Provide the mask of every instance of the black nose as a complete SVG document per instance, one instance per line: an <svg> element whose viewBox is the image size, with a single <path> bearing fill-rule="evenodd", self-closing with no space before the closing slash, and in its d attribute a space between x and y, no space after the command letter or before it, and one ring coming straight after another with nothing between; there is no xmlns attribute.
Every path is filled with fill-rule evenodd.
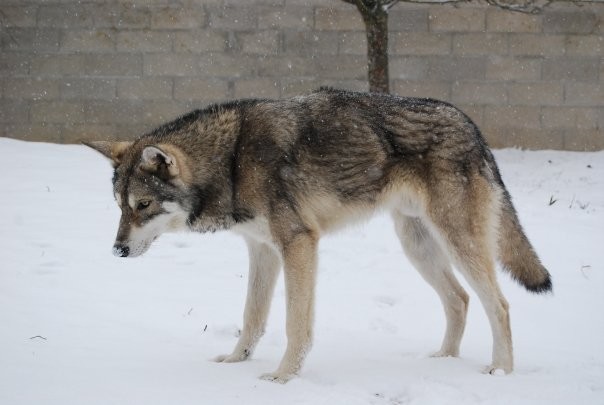
<svg viewBox="0 0 604 405"><path fill-rule="evenodd" d="M118 257L127 257L129 254L129 247L127 246L119 245L115 245L113 248L113 254Z"/></svg>

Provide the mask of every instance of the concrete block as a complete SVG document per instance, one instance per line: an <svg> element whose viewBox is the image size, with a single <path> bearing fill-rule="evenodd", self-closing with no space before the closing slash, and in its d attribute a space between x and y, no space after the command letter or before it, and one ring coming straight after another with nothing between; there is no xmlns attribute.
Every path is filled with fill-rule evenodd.
<svg viewBox="0 0 604 405"><path fill-rule="evenodd" d="M48 54L48 55L33 56L31 63L31 67L30 71L32 75L51 76L63 77L64 76L80 75L84 72L86 72L86 57L84 54L74 55Z"/></svg>
<svg viewBox="0 0 604 405"><path fill-rule="evenodd" d="M480 33L461 33L453 35L452 45L453 53L463 56L470 55L483 55L506 54L508 53L508 38L506 34L488 33L490 34Z"/></svg>
<svg viewBox="0 0 604 405"><path fill-rule="evenodd" d="M561 57L554 58L547 58L543 60L542 77L543 80L563 80L588 81L597 82L599 75L599 59L595 58Z"/></svg>
<svg viewBox="0 0 604 405"><path fill-rule="evenodd" d="M367 42L366 33L362 32L343 31L339 33L338 40L338 54L367 55Z"/></svg>
<svg viewBox="0 0 604 405"><path fill-rule="evenodd" d="M173 6L161 7L150 9L152 10L151 19L151 27L157 29L193 29L203 27L206 22L206 15L204 9L199 6L191 5L187 7L178 6Z"/></svg>
<svg viewBox="0 0 604 405"><path fill-rule="evenodd" d="M115 125L111 124L92 124L86 123L80 124L77 123L73 124L62 125L60 131L61 133L61 143L78 144L85 140L91 141L92 140L111 140L115 139Z"/></svg>
<svg viewBox="0 0 604 405"><path fill-rule="evenodd" d="M432 80L441 81L470 80L481 80L485 79L486 67L487 58L483 57L458 57L436 56L426 58L428 65L425 75Z"/></svg>
<svg viewBox="0 0 604 405"><path fill-rule="evenodd" d="M174 85L174 98L177 100L196 100L208 102L212 102L228 98L228 84L225 80L211 79L189 78L176 78Z"/></svg>
<svg viewBox="0 0 604 405"><path fill-rule="evenodd" d="M172 48L172 33L163 31L141 30L136 30L132 31L122 31L117 34L117 50L120 52L169 52Z"/></svg>
<svg viewBox="0 0 604 405"><path fill-rule="evenodd" d="M302 55L310 55L308 56L327 54L334 55L338 53L338 33L330 31L284 31L284 48L286 53ZM342 52L349 55L352 52Z"/></svg>
<svg viewBox="0 0 604 405"><path fill-rule="evenodd" d="M541 128L541 114L540 107L528 106L485 106L484 117L486 127L512 128L535 129Z"/></svg>
<svg viewBox="0 0 604 405"><path fill-rule="evenodd" d="M177 32L173 33L173 48L175 52L194 53L199 53L211 51L224 51L226 48L226 38L224 33L211 30L189 30L184 32Z"/></svg>
<svg viewBox="0 0 604 405"><path fill-rule="evenodd" d="M32 102L31 111L31 118L32 122L41 123L49 123L66 124L86 122L85 110L85 106L83 103L76 101L37 101Z"/></svg>
<svg viewBox="0 0 604 405"><path fill-rule="evenodd" d="M115 2L95 2L86 4L92 16L92 24L95 28L108 29L113 29L124 26L118 25L121 21L120 12L120 5ZM136 5L128 3L132 7L136 7Z"/></svg>
<svg viewBox="0 0 604 405"><path fill-rule="evenodd" d="M337 9L337 8L322 8L315 8L315 29L320 30L343 31L363 31L365 28L361 15L356 8Z"/></svg>
<svg viewBox="0 0 604 405"><path fill-rule="evenodd" d="M594 130L599 128L600 111L598 108L580 107L542 107L542 126L546 128L565 129L569 130L573 129L582 130Z"/></svg>
<svg viewBox="0 0 604 405"><path fill-rule="evenodd" d="M19 76L28 75L30 71L31 61L33 57L32 54L24 52L0 52L0 77L8 76L12 77Z"/></svg>
<svg viewBox="0 0 604 405"><path fill-rule="evenodd" d="M293 55L282 55L278 56L272 56L260 58L255 61L256 67L255 72L258 77L284 78L285 77L312 77L316 76L318 72L316 66L315 60L310 58Z"/></svg>
<svg viewBox="0 0 604 405"><path fill-rule="evenodd" d="M542 31L542 15L526 14L505 10L499 9L495 7L491 7L487 10L486 19L486 23L487 31L496 32L506 32L517 33L526 32L537 33Z"/></svg>
<svg viewBox="0 0 604 405"><path fill-rule="evenodd" d="M565 85L565 98L564 103L565 105L588 106L604 106L604 84L600 83L567 82Z"/></svg>
<svg viewBox="0 0 604 405"><path fill-rule="evenodd" d="M564 130L554 130L526 128L517 127L513 128L507 127L485 127L482 132L491 148L515 147L523 149L534 150L544 149L561 150L564 148Z"/></svg>
<svg viewBox="0 0 604 405"><path fill-rule="evenodd" d="M212 54L202 55L198 58L198 64L199 76L213 78L221 78L230 79L250 76L255 72L257 60L264 61L269 58L264 56L258 57L247 55L232 55L220 53L210 53Z"/></svg>
<svg viewBox="0 0 604 405"><path fill-rule="evenodd" d="M297 30L309 30L313 28L314 23L313 8L309 6L287 6L283 8L267 9L265 12L259 13L258 20L258 29L274 29Z"/></svg>
<svg viewBox="0 0 604 405"><path fill-rule="evenodd" d="M509 51L511 55L526 56L559 56L564 54L565 50L565 39L564 35L521 34L509 34Z"/></svg>
<svg viewBox="0 0 604 405"><path fill-rule="evenodd" d="M600 128L599 124L599 120L602 109L594 108L574 108L576 119L575 128L579 130L595 130Z"/></svg>
<svg viewBox="0 0 604 405"><path fill-rule="evenodd" d="M38 76L34 78L30 77L26 78L18 78L14 77L4 80L3 89L4 98L17 100L21 99L40 100L56 99L59 98L59 85L57 80L53 79L42 78Z"/></svg>
<svg viewBox="0 0 604 405"><path fill-rule="evenodd" d="M59 46L59 30L43 28L39 29L35 28L7 28L6 33L2 36L3 48L7 50L41 52L54 52L58 50Z"/></svg>
<svg viewBox="0 0 604 405"><path fill-rule="evenodd" d="M413 32L415 33L428 31L428 24L429 20L428 15L428 9L424 7L422 8L416 8L404 7L403 3L392 8L389 13L388 26L390 32Z"/></svg>
<svg viewBox="0 0 604 405"><path fill-rule="evenodd" d="M2 125L3 129L3 136L10 138L31 142L53 142L58 143L62 142L62 132L63 126L59 124L41 123L30 123L25 122L19 123Z"/></svg>
<svg viewBox="0 0 604 405"><path fill-rule="evenodd" d="M248 33L242 33L238 35L241 45L241 50L243 53L265 55L278 53L280 48L279 39L279 32L275 30L265 30Z"/></svg>
<svg viewBox="0 0 604 405"><path fill-rule="evenodd" d="M428 62L425 58L411 57L391 57L390 62L389 71L391 80L403 79L406 80L415 80L430 77L426 75L428 68Z"/></svg>
<svg viewBox="0 0 604 405"><path fill-rule="evenodd" d="M433 6L429 10L429 25L430 31L439 32L480 32L484 31L486 27L485 20L485 8L457 8L444 5Z"/></svg>
<svg viewBox="0 0 604 405"><path fill-rule="evenodd" d="M547 10L544 15L543 30L547 33L562 33L585 34L594 32L598 26L598 17L594 11L589 9L577 8L573 10Z"/></svg>
<svg viewBox="0 0 604 405"><path fill-rule="evenodd" d="M68 30L63 33L62 39L61 50L68 52L111 52L115 50L115 34L113 31L105 30Z"/></svg>
<svg viewBox="0 0 604 405"><path fill-rule="evenodd" d="M65 80L61 83L61 94L63 99L105 99L107 100L116 98L116 85L115 80L111 79L85 78L75 78L71 79Z"/></svg>
<svg viewBox="0 0 604 405"><path fill-rule="evenodd" d="M317 72L321 72L322 79L336 79L340 80L345 79L361 79L366 77L367 73L367 67L366 56L347 55L329 56L325 55L325 56L315 59Z"/></svg>
<svg viewBox="0 0 604 405"><path fill-rule="evenodd" d="M568 35L566 39L566 54L570 56L572 55L583 56L592 56L596 57L604 55L604 35Z"/></svg>
<svg viewBox="0 0 604 405"><path fill-rule="evenodd" d="M145 103L140 118L136 121L131 123L131 125L137 125L144 124L145 131L151 130L158 126L173 120L194 109L195 108L202 108L206 106L198 102L194 105L172 100L165 100L160 101L149 101ZM143 130L138 131L143 132Z"/></svg>
<svg viewBox="0 0 604 405"><path fill-rule="evenodd" d="M505 57L493 56L487 60L486 75L486 79L499 80L539 80L541 75L541 58L523 58Z"/></svg>
<svg viewBox="0 0 604 405"><path fill-rule="evenodd" d="M152 77L147 77L143 78L119 79L117 83L117 96L122 99L145 100L153 100L172 99L173 89L173 82L172 78Z"/></svg>
<svg viewBox="0 0 604 405"><path fill-rule="evenodd" d="M236 80L234 86L234 98L238 99L241 98L268 98L275 99L280 97L280 89L279 82L275 80L265 78L263 79L258 79Z"/></svg>
<svg viewBox="0 0 604 405"><path fill-rule="evenodd" d="M98 124L137 123L143 121L143 103L138 100L123 100L107 101L95 100L87 102L85 110L86 120L87 123Z"/></svg>
<svg viewBox="0 0 604 405"><path fill-rule="evenodd" d="M451 46L452 40L451 35L443 33L438 34L418 32L407 32L403 33L391 33L389 39L389 47L390 54L397 55L445 55L451 53Z"/></svg>
<svg viewBox="0 0 604 405"><path fill-rule="evenodd" d="M563 102L563 84L558 81L546 82L540 82L516 83L510 83L508 86L508 93L509 103L512 105L525 105L540 106L538 105L552 106L561 105Z"/></svg>
<svg viewBox="0 0 604 405"><path fill-rule="evenodd" d="M455 82L452 87L452 101L455 103L459 103L469 105L501 105L506 103L507 99L507 90L504 84L498 83L478 82L473 81L469 82Z"/></svg>
<svg viewBox="0 0 604 405"><path fill-rule="evenodd" d="M36 27L36 21L37 7L33 5L16 5L12 6L8 5L3 5L1 10L3 15L2 24L4 28L11 27Z"/></svg>
<svg viewBox="0 0 604 405"><path fill-rule="evenodd" d="M114 53L106 55L98 54L90 54L85 56L85 73L92 76L119 76L123 77L132 76L140 76L143 72L143 59L141 54L133 53ZM79 73L81 76L81 71Z"/></svg>
<svg viewBox="0 0 604 405"><path fill-rule="evenodd" d="M236 31L243 30L251 30L257 28L258 18L258 9L255 7L247 7L243 6L235 7L231 6L229 7L208 7L210 13L209 16L209 27L212 29L228 29Z"/></svg>
<svg viewBox="0 0 604 405"><path fill-rule="evenodd" d="M118 123L113 125L114 129L114 138L117 140L134 140L142 135L151 131L164 122L159 122L151 124L148 122L140 122L126 123ZM174 116L175 118L178 114Z"/></svg>
<svg viewBox="0 0 604 405"><path fill-rule="evenodd" d="M140 29L151 27L151 10L147 7L136 6L134 3L119 3L119 17L114 25L119 28Z"/></svg>
<svg viewBox="0 0 604 405"><path fill-rule="evenodd" d="M20 100L0 99L0 123L24 123L29 121L30 107L30 102L24 100Z"/></svg>
<svg viewBox="0 0 604 405"><path fill-rule="evenodd" d="M601 130L571 130L573 129L564 131L564 142L563 149L567 150L582 151L587 151L604 150L604 132Z"/></svg>
<svg viewBox="0 0 604 405"><path fill-rule="evenodd" d="M166 53L154 54L151 53L143 55L143 71L145 76L196 76L199 72L199 56L190 54L182 54Z"/></svg>
<svg viewBox="0 0 604 405"><path fill-rule="evenodd" d="M551 106L544 106L541 113L542 127L548 129L566 129L575 128L576 124L576 109L571 107Z"/></svg>
<svg viewBox="0 0 604 405"><path fill-rule="evenodd" d="M71 3L73 4L51 5L45 5L38 7L37 24L40 27L52 27L68 29L81 28L91 28L93 25L93 19L92 8L85 4Z"/></svg>

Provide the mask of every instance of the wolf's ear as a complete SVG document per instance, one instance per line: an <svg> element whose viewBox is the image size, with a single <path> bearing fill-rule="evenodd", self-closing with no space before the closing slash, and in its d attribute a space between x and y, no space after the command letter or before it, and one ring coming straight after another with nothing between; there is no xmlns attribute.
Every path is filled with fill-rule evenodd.
<svg viewBox="0 0 604 405"><path fill-rule="evenodd" d="M125 152L133 143L128 141L118 141L114 142L106 141L82 141L83 144L96 150L111 160L114 167L118 167L121 162Z"/></svg>
<svg viewBox="0 0 604 405"><path fill-rule="evenodd" d="M161 149L156 146L147 146L142 150L140 168L146 171L152 173L165 180L169 180L178 176L180 171L176 158L174 153L170 153Z"/></svg>

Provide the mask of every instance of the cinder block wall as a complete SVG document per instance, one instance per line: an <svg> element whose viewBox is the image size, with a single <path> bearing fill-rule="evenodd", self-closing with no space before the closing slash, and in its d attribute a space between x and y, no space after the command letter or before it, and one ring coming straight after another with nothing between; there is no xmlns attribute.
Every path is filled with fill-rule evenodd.
<svg viewBox="0 0 604 405"><path fill-rule="evenodd" d="M363 23L355 7L338 0L156 0L104 1L82 0L0 0L2 49L0 56L0 136L36 141L73 142L83 139L130 139L191 109L227 99L250 97L286 97L326 85L366 91L366 43ZM438 98L457 104L475 120L493 147L516 146L533 149L604 150L604 4L556 5L539 15L518 14L483 5L426 5L399 3L390 12L390 67L392 92L400 95Z"/></svg>

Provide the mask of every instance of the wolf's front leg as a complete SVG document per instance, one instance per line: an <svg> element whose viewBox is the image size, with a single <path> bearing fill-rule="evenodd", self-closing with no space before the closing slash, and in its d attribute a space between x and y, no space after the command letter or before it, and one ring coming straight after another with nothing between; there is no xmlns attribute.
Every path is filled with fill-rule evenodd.
<svg viewBox="0 0 604 405"><path fill-rule="evenodd" d="M281 263L278 254L268 245L247 238L249 257L249 275L247 296L244 313L244 323L241 335L236 346L231 354L218 356L215 360L219 362L237 362L245 360L250 357L259 340L264 333L274 289Z"/></svg>
<svg viewBox="0 0 604 405"><path fill-rule="evenodd" d="M276 372L263 375L262 379L283 383L289 381L300 369L305 358L311 347L314 312L314 292L317 263L317 239L314 235L306 233L297 235L283 248L285 285L286 289L286 330L288 342L286 351Z"/></svg>

